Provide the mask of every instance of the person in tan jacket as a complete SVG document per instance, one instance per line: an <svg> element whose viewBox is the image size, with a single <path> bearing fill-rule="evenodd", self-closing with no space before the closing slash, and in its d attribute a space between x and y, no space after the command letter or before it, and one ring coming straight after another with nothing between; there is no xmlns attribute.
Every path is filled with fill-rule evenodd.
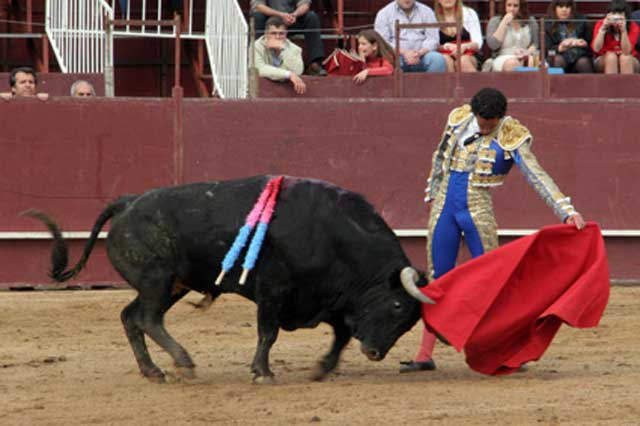
<svg viewBox="0 0 640 426"><path fill-rule="evenodd" d="M266 22L269 17L281 17L288 30L292 33L303 35L308 63L305 74L310 76L323 77L328 74L322 66L324 55L324 47L321 34L321 21L317 13L311 9L312 0L251 0L251 13L255 23L256 35L261 36L267 27Z"/></svg>
<svg viewBox="0 0 640 426"><path fill-rule="evenodd" d="M300 76L304 70L304 66L302 56L302 49L287 39L287 28L283 19L277 16L273 16L268 19L265 26L266 30L264 35L255 41L254 46L255 63L259 76L275 81L290 81L297 94L304 94L306 90L306 85Z"/></svg>

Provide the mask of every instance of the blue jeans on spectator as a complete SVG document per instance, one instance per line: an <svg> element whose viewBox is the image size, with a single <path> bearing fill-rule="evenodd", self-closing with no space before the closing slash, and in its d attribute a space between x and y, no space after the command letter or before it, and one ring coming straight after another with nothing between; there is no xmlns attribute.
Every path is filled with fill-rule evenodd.
<svg viewBox="0 0 640 426"><path fill-rule="evenodd" d="M410 65L406 64L402 55L400 55L400 63L401 69L405 72L446 72L446 65L445 60L443 55L435 51L431 51L421 57L419 64Z"/></svg>

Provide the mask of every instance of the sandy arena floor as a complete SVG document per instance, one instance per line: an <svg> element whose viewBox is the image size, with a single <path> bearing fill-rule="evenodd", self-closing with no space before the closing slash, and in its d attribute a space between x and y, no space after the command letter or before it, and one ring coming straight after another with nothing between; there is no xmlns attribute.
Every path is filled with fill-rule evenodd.
<svg viewBox="0 0 640 426"><path fill-rule="evenodd" d="M0 425L170 424L279 425L319 423L329 425L557 425L640 425L640 288L614 287L608 308L598 329L576 330L564 326L541 361L530 366L529 372L503 377L486 377L468 370L462 354L440 344L436 349L437 371L398 375L398 360L411 358L419 342L419 325L402 338L381 363L367 361L354 340L345 351L340 369L324 383L309 382L307 378L317 358L328 349L332 338L328 326L281 334L271 353L272 367L277 379L277 385L252 385L249 369L256 340L255 305L236 296L223 296L205 313L195 312L186 302L180 302L167 314L167 329L188 349L197 364L198 379L190 383L151 384L140 376L119 319L120 310L135 296L131 290L0 293ZM173 369L169 357L151 342L152 356L162 368ZM184 299L198 301L197 293Z"/></svg>

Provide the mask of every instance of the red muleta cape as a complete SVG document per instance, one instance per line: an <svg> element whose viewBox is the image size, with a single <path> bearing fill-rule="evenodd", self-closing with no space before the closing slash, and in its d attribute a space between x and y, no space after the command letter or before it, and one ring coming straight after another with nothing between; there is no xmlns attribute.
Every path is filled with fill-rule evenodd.
<svg viewBox="0 0 640 426"><path fill-rule="evenodd" d="M422 289L423 293L435 301L435 305L423 305L423 319L427 327L440 333L459 351L464 349L467 363L471 369L485 374L496 375L513 373L520 365L540 358L551 342L562 322L578 328L594 327L598 325L609 298L609 274L604 242L597 224L590 222L580 232L572 225L556 225L543 228L537 233L521 238L459 266Z"/></svg>

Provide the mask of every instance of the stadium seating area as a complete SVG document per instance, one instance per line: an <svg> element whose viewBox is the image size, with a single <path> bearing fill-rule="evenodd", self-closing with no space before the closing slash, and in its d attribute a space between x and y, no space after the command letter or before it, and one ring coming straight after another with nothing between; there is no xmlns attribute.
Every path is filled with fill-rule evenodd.
<svg viewBox="0 0 640 426"><path fill-rule="evenodd" d="M338 13L338 5L339 1L344 4L343 16L344 32L349 33L357 32L362 27L372 27L377 11L388 4L391 0L314 0L311 6L323 20L322 27L335 32L341 32L337 25L340 20ZM575 0L580 12L590 18L598 18L602 17L609 1L604 0ZM463 3L477 11L481 21L486 22L493 15L492 10L498 10L499 0L468 0ZM528 0L529 10L535 17L545 16L550 0ZM250 5L250 0L237 0L246 16L249 17ZM632 10L637 9L640 4L638 0L627 0ZM420 1L433 8L433 0Z"/></svg>
<svg viewBox="0 0 640 426"><path fill-rule="evenodd" d="M44 30L45 0L0 0L0 72L7 72L15 66L32 65L41 73L59 71ZM138 39L125 41L117 39L115 48L116 82L116 94L134 96L169 96L172 83L171 65L173 50L170 40ZM391 0L313 0L312 7L322 19L323 37L327 53L339 45L353 46L348 39L364 28L371 28L378 10ZM200 62L200 73L196 72L193 58L198 56L196 43L184 41L184 50L191 53L183 55L184 70L181 81L187 97L211 93L197 88L203 82L204 68ZM578 10L592 19L601 17L608 4L607 0L576 0ZM496 0L469 0L464 3L475 9L484 25L499 6ZM529 11L538 18L544 15L551 0L529 0ZM193 5L194 19L202 20L205 11L206 0L194 0L186 3ZM250 0L237 0L242 12L249 18ZM149 15L154 14L152 1L146 0ZM640 0L629 0L632 9L638 8ZM163 0L163 11L168 11L170 0ZM433 0L423 2L433 7ZM143 0L139 0L138 7L142 7ZM209 74L206 84L211 85ZM136 0L132 0L132 5L137 4ZM268 96L276 96L277 91ZM301 45L303 40L296 39Z"/></svg>

